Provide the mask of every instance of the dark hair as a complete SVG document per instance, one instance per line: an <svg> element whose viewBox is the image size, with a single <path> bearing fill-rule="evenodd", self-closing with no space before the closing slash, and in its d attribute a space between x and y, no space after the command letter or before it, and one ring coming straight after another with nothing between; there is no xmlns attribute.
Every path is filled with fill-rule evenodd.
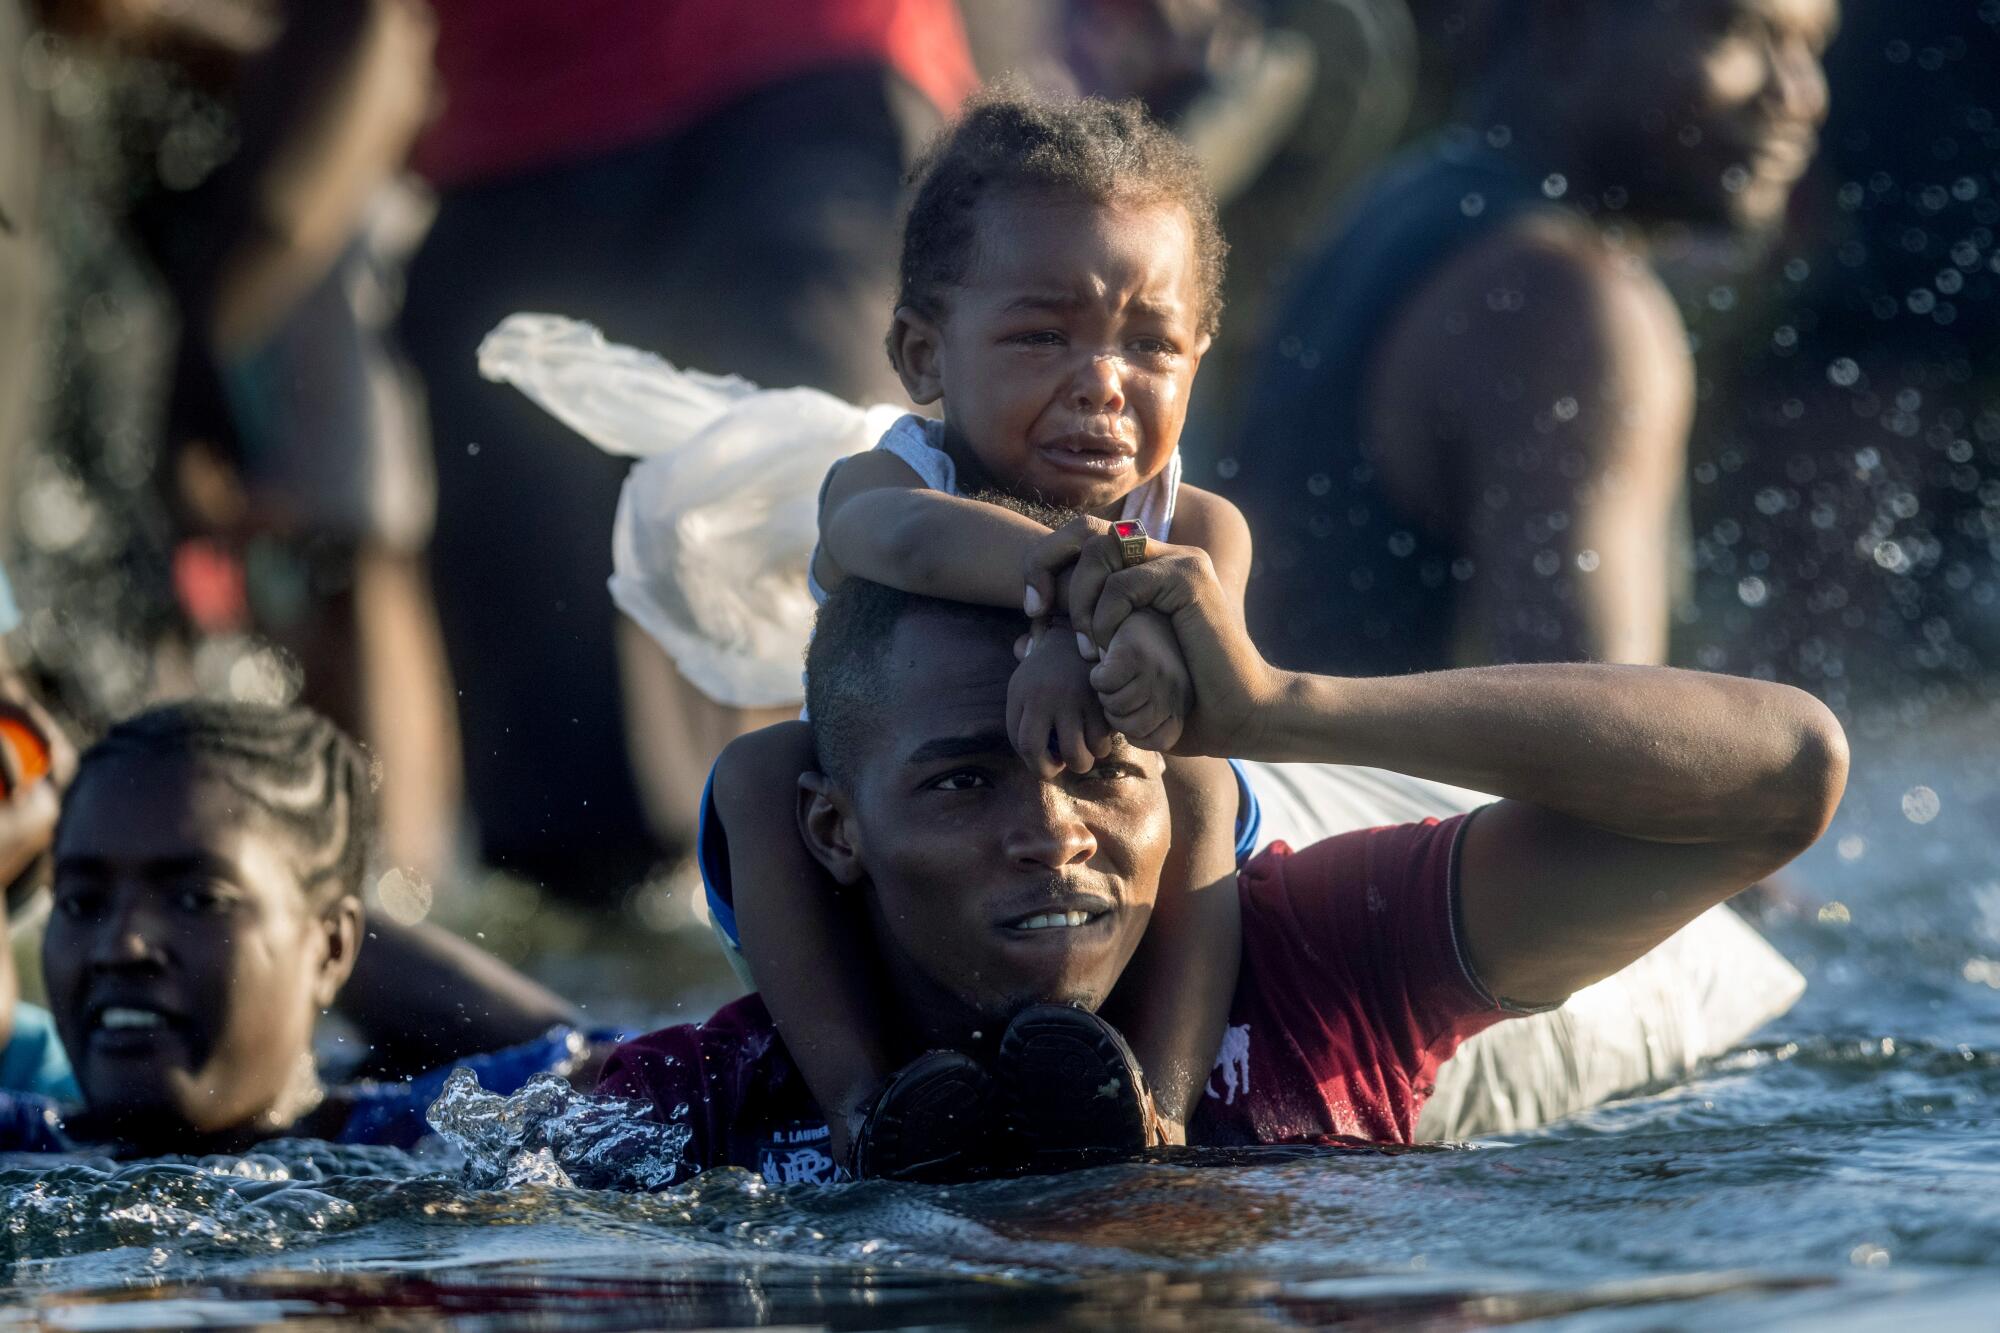
<svg viewBox="0 0 2000 1333"><path fill-rule="evenodd" d="M374 830L375 804L371 766L360 747L327 719L305 707L217 701L184 701L147 710L119 722L81 756L72 786L74 792L96 767L114 758L135 755L188 758L233 789L299 842L306 853L303 885L309 893L330 882L335 899L359 895Z"/></svg>
<svg viewBox="0 0 2000 1333"><path fill-rule="evenodd" d="M1201 332L1212 336L1219 326L1227 245L1221 233L1215 201L1193 151L1148 115L1140 102L1046 97L1005 81L968 99L958 120L933 139L910 173L914 194L904 230L898 303L939 318L945 290L962 282L977 235L976 212L993 192L1012 189L1043 189L1095 202L1169 202L1185 208L1193 228L1202 304Z"/></svg>
<svg viewBox="0 0 2000 1333"><path fill-rule="evenodd" d="M925 615L991 628L995 635L1010 636L1026 626L1019 611L930 598L859 578L848 578L834 588L820 607L807 657L807 708L819 770L844 784L852 779L866 753L868 737L879 730L877 719L886 694L883 665L899 625L910 615Z"/></svg>

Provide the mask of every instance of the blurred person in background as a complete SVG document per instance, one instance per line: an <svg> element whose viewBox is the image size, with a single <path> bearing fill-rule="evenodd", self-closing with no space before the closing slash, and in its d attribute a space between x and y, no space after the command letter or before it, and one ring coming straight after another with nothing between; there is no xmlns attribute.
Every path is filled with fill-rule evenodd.
<svg viewBox="0 0 2000 1333"><path fill-rule="evenodd" d="M1353 181L1393 146L1405 123L1416 78L1416 35L1404 0L1055 0L1043 21L1045 45L1059 58L1060 74L1042 77L1082 93L1115 99L1138 98L1195 149L1220 205L1232 254L1224 297L1228 315L1204 362L1204 389L1191 406L1187 447L1191 463L1210 465L1229 441L1249 358L1297 257L1315 237L1319 219Z"/></svg>
<svg viewBox="0 0 2000 1333"><path fill-rule="evenodd" d="M1695 378L1685 323L1648 258L1659 239L1708 231L1748 238L1774 229L1812 155L1829 100L1820 61L1839 21L1836 0L1690 0L1674 6L1587 5L1569 0L1490 0L1460 123L1391 165L1360 191L1301 275L1265 340L1236 446L1218 464L1218 487L1244 507L1263 554L1250 591L1251 628L1274 659L1313 670L1369 674L1439 668L1458 662L1578 659L1658 663L1666 654Z"/></svg>
<svg viewBox="0 0 2000 1333"><path fill-rule="evenodd" d="M0 1093L24 1092L60 1099L78 1096L73 1074L48 1010L22 1001L10 932L14 914L31 901L49 879L49 854L59 811L60 793L75 771L76 755L65 734L38 704L9 656L5 637L18 628L19 616L4 569L0 569Z"/></svg>
<svg viewBox="0 0 2000 1333"><path fill-rule="evenodd" d="M798 0L786 5L714 4L704 0L440 0L437 54L444 104L416 159L440 191L437 219L411 270L403 333L428 389L439 501L433 567L448 652L458 683L467 794L485 859L570 897L602 897L636 884L673 844L689 844L700 783L715 752L740 730L775 718L724 710L688 688L654 644L618 620L605 590L608 534L626 462L597 454L517 394L479 379L474 354L484 334L517 310L562 312L690 368L740 374L766 386L812 385L855 401L901 400L877 334L892 295L901 175L914 145L975 81L953 0Z"/></svg>
<svg viewBox="0 0 2000 1333"><path fill-rule="evenodd" d="M46 295L45 257L39 244L39 185L43 158L41 98L27 83L23 66L31 25L17 0L0 0L0 495L5 493L26 428L39 360L35 349ZM0 503L0 550L10 526L9 506Z"/></svg>
<svg viewBox="0 0 2000 1333"><path fill-rule="evenodd" d="M456 803L449 699L420 559L429 524L429 482L419 403L383 335L394 302L396 246L384 200L430 105L430 20L420 0L95 1L44 5L21 71L54 108L52 200L44 225L57 286L41 447L13 494L26 539L24 579L41 616L28 637L87 719L114 715L157 693L184 690L307 698L370 740L382 758L393 855L430 874L443 868ZM191 653L161 651L183 637Z"/></svg>
<svg viewBox="0 0 2000 1333"><path fill-rule="evenodd" d="M2000 6L1851 6L1826 66L1836 94L1820 154L1781 246L1761 265L1695 286L1688 301L1710 383L1701 403L1690 462L1696 593L1683 643L1691 660L1709 669L1762 674L1806 686L1853 720L1857 735L1907 734L1927 721L1968 737L1962 706L2000 687L2000 125L1995 118L1992 71L2000 66Z"/></svg>

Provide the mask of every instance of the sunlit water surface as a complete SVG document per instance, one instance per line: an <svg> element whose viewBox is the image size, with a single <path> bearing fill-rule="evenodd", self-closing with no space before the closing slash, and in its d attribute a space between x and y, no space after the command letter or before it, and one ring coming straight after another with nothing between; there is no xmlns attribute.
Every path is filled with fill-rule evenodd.
<svg viewBox="0 0 2000 1333"><path fill-rule="evenodd" d="M1765 926L1812 982L1798 1009L1691 1084L1627 1100L1540 1133L1455 1150L1116 1166L1071 1175L943 1188L882 1185L774 1188L742 1171L720 1171L666 1194L634 1190L662 1171L680 1145L671 1131L622 1124L551 1088L506 1103L463 1088L445 1113L459 1145L428 1156L283 1143L251 1158L133 1165L12 1158L0 1170L0 1243L8 1287L0 1321L97 1328L353 1319L575 1328L752 1324L1280 1327L1349 1324L1453 1328L1521 1322L1574 1328L1908 1326L1991 1326L2000 1292L2000 880L1988 835L2000 826L2000 782L1973 729L1951 742L1862 740L1867 759L1837 825L1800 869L1800 891Z"/></svg>

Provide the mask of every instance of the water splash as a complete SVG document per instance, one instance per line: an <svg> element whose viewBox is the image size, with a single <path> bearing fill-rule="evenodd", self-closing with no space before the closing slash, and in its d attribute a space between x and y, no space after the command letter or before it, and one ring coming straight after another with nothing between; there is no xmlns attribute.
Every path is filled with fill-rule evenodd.
<svg viewBox="0 0 2000 1333"><path fill-rule="evenodd" d="M434 1130L464 1156L463 1176L474 1188L509 1188L526 1185L592 1189L653 1190L671 1183L692 1132L686 1124L663 1124L642 1118L630 1103L578 1093L557 1075L539 1074L513 1095L488 1093L468 1069L454 1071L427 1115Z"/></svg>

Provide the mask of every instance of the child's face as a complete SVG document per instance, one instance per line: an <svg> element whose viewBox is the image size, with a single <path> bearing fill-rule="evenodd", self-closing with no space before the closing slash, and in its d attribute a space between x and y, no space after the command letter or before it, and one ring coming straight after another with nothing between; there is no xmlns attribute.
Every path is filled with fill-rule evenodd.
<svg viewBox="0 0 2000 1333"><path fill-rule="evenodd" d="M965 282L950 292L942 319L935 324L908 310L898 311L896 337L905 386L919 404L942 400L949 444L980 476L963 480L1078 510L1105 510L1161 471L1178 445L1194 376L1209 341L1199 332L1204 313L1192 224L1178 204L1103 204L1019 191L986 202Z"/></svg>
<svg viewBox="0 0 2000 1333"><path fill-rule="evenodd" d="M358 903L317 908L302 891L296 842L198 765L177 757L123 756L102 761L72 793L55 849L54 909L43 944L51 1006L90 1110L140 1142L277 1128L310 1066L310 1040L317 1011L330 1002L352 965L359 925Z"/></svg>

